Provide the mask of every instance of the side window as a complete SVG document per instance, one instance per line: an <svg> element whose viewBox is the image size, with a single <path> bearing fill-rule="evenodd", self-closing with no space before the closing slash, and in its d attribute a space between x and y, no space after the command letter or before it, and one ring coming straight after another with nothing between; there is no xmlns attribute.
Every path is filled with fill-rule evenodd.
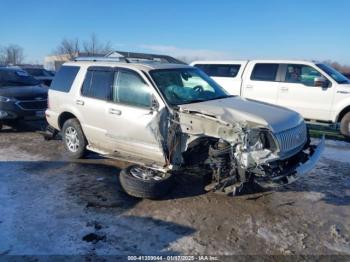
<svg viewBox="0 0 350 262"><path fill-rule="evenodd" d="M254 67L253 72L252 70L251 80L262 81L275 81L279 65L278 64L264 63L257 63Z"/></svg>
<svg viewBox="0 0 350 262"><path fill-rule="evenodd" d="M70 90L74 80L80 68L81 67L75 66L62 66L56 74L52 83L50 86L50 89L68 93Z"/></svg>
<svg viewBox="0 0 350 262"><path fill-rule="evenodd" d="M111 88L113 81L113 71L109 70L103 71L105 70L91 70L89 69L86 74L83 84L81 92L83 96L99 99L104 100L110 100L111 98Z"/></svg>
<svg viewBox="0 0 350 262"><path fill-rule="evenodd" d="M236 77L238 73L241 66L238 64L197 64L194 66L200 69L208 75L212 77L232 77L232 78Z"/></svg>
<svg viewBox="0 0 350 262"><path fill-rule="evenodd" d="M114 79L113 90L113 100L114 102L127 104L135 106L146 107L151 107L151 89L137 73L130 70L121 69L115 73L116 75Z"/></svg>
<svg viewBox="0 0 350 262"><path fill-rule="evenodd" d="M299 83L303 84L307 86L315 86L315 78L323 76L321 75L322 74L312 67L306 65L296 64L288 64L287 67L285 78L285 82L292 83Z"/></svg>

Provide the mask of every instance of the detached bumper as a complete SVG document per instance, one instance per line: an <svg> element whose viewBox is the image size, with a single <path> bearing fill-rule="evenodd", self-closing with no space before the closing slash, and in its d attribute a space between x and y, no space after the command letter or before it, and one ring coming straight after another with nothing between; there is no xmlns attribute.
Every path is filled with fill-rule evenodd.
<svg viewBox="0 0 350 262"><path fill-rule="evenodd" d="M323 150L324 152L325 142L325 137L323 136L320 142L317 146L313 153L312 155L311 153L309 160L296 168L296 172L299 177L304 175L311 171L314 168L321 157Z"/></svg>
<svg viewBox="0 0 350 262"><path fill-rule="evenodd" d="M289 184L294 182L311 171L316 165L320 158L325 147L325 137L323 136L321 140L315 148L315 146L311 146L307 161L298 165L294 167L283 175L277 176L267 180L259 181L255 181L264 188L274 188Z"/></svg>

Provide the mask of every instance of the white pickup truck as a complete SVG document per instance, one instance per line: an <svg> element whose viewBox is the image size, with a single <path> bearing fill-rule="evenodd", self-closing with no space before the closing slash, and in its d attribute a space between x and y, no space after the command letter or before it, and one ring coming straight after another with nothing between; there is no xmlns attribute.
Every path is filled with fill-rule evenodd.
<svg viewBox="0 0 350 262"><path fill-rule="evenodd" d="M191 63L191 65L199 68L211 77L231 94L241 96L245 98L256 100L278 105L292 109L301 114L305 120L321 124L340 124L341 133L348 138L350 138L350 80L334 69L326 64L307 61L283 60L244 60L239 61L196 61Z"/></svg>

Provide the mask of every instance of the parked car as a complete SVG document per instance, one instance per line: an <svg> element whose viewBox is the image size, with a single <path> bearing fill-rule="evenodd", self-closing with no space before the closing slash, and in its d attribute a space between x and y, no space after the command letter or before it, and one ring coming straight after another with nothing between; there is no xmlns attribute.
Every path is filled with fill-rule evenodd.
<svg viewBox="0 0 350 262"><path fill-rule="evenodd" d="M121 185L128 194L138 197L156 198L166 193L173 183L172 177L189 169L203 175L210 173L212 181L205 189L230 194L239 194L257 185L264 188L272 188L290 183L311 170L319 159L324 146L324 138L317 146L311 145L305 123L298 113L284 108L263 103L246 100L229 94L199 69L183 64L173 64L142 60L133 60L129 57L123 59L78 59L72 62L65 63L57 73L49 90L49 107L46 112L47 121L54 128L61 131L66 152L71 158L83 158L87 150L96 152L108 158L123 160L133 164L121 172L120 179Z"/></svg>
<svg viewBox="0 0 350 262"><path fill-rule="evenodd" d="M42 83L47 86L51 86L50 85L54 77L54 74L50 71L47 70L43 68L33 67L22 67L22 69L29 73L31 75Z"/></svg>
<svg viewBox="0 0 350 262"><path fill-rule="evenodd" d="M8 67L0 67L0 131L4 124L13 123L21 119L42 119L45 117L44 113L47 106L47 88L40 87L40 82L21 69Z"/></svg>
<svg viewBox="0 0 350 262"><path fill-rule="evenodd" d="M306 121L311 121L315 124L340 124L340 130L343 135L350 139L350 80L334 69L326 64L303 61L285 60L281 61L275 60L256 60L246 61L196 61L191 63L191 65L198 67L210 76L228 92L233 95L238 95L242 97L287 107L300 113Z"/></svg>

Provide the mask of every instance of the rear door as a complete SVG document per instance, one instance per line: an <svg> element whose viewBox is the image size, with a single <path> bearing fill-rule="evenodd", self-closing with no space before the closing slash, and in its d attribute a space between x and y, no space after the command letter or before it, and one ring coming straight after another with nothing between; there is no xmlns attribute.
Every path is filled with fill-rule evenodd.
<svg viewBox="0 0 350 262"><path fill-rule="evenodd" d="M230 94L233 95L240 95L240 91L242 78L241 78L246 62L237 62L233 63L227 62L221 63L193 63L193 66L197 67L203 71L212 78Z"/></svg>
<svg viewBox="0 0 350 262"><path fill-rule="evenodd" d="M278 90L279 86L280 76L279 64L275 63L252 63L252 62L248 64L243 81L242 86L242 95L243 97L272 104L277 104Z"/></svg>
<svg viewBox="0 0 350 262"><path fill-rule="evenodd" d="M81 117L80 121L84 132L91 146L96 147L101 150L105 150L109 151L113 149L106 136L107 131L106 127L108 107L108 103L112 98L111 87L112 87L114 71L112 67L89 67L86 74L81 90L81 96L76 101L76 107Z"/></svg>
<svg viewBox="0 0 350 262"><path fill-rule="evenodd" d="M281 66L283 74L278 92L278 104L280 105L294 110L301 114L305 119L322 120L326 121L330 119L330 115L334 93L330 82L328 79L325 86L315 86L315 78L323 77L327 80L327 77L321 73L318 69L310 65L302 64L282 64Z"/></svg>

